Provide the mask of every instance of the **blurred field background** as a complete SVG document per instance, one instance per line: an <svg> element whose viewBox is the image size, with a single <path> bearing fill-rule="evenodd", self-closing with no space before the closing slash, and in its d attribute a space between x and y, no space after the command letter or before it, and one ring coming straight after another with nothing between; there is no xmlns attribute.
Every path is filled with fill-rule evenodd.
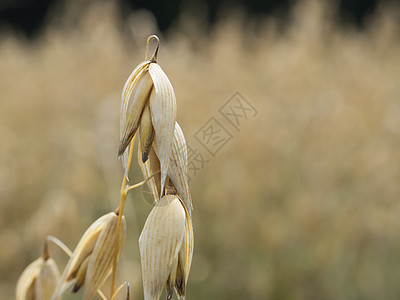
<svg viewBox="0 0 400 300"><path fill-rule="evenodd" d="M129 18L129 27L122 27L119 10L109 1L72 2L49 18L44 32L32 42L12 30L3 31L0 41L0 299L13 299L16 280L24 268L40 255L45 236L52 233L73 249L84 231L96 218L118 207L122 167L116 159L119 135L120 94L126 79L135 66L144 59L145 41L149 34L158 33L161 40L159 62L174 86L178 104L178 120L188 140L199 149L193 135L237 90L258 110L258 115L243 123L239 132L225 124L235 138L223 148L191 181L194 210L195 250L186 299L400 299L400 44L399 9L395 6L379 6L367 20L363 30L338 24L335 4L318 1L304 0L296 3L290 10L289 23L283 25L278 17L255 22L239 9L222 11L213 29L207 31L201 6L186 9L165 35L159 32L153 16L146 11L135 11ZM129 281L133 299L143 299L138 238L151 207L140 189L129 195L126 210L128 225L127 241L119 264L118 282ZM51 252L62 269L68 258L52 245ZM143 179L136 164L130 177L133 183ZM69 296L64 299L79 299L79 296Z"/></svg>

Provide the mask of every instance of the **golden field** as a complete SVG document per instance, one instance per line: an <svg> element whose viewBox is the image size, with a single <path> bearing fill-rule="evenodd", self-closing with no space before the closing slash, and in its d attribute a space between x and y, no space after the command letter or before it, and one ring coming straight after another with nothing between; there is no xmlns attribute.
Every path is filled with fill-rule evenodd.
<svg viewBox="0 0 400 300"><path fill-rule="evenodd" d="M94 220L118 206L123 167L116 158L119 139L120 96L125 80L136 65L144 59L146 37L153 33L159 34L161 42L159 62L173 84L177 98L179 122L190 145L203 154L208 161L190 182L194 206L193 217L195 240L194 258L188 284L187 299L400 299L400 53L399 8L379 8L362 32L337 24L334 7L310 0L301 2L292 9L289 25L283 26L277 18L257 23L236 10L222 14L216 26L208 33L199 14L187 10L165 37L158 33L151 16L143 12L134 13L124 28L115 7L107 2L94 2L78 9L75 2L62 13L55 13L40 38L29 42L12 32L4 32L0 38L0 292L1 299L12 299L17 278L27 264L40 255L44 238L48 234L55 235L73 249L85 230ZM138 188L129 194L125 213L128 225L126 244L119 263L118 282L129 281L133 299L143 299L138 238L151 207L145 192ZM213 116L231 133L233 138L212 157L193 136ZM257 110L257 115L242 119L238 132L218 111L237 91ZM62 269L68 257L52 245L51 252ZM132 184L143 179L136 161L130 176ZM72 294L64 299L80 299Z"/></svg>

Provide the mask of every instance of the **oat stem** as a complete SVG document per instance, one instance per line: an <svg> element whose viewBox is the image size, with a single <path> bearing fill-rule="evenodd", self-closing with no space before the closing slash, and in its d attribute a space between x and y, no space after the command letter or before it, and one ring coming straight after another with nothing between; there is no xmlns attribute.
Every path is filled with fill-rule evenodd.
<svg viewBox="0 0 400 300"><path fill-rule="evenodd" d="M126 168L126 172L123 176L122 184L121 188L120 201L118 213L118 220L116 236L115 243L115 248L113 262L112 270L111 289L111 300L113 300L115 296L114 294L115 288L116 274L118 254L120 245L119 243L120 239L120 235L122 218L124 212L124 208L127 194L127 192L125 188L127 180L127 175L129 171L131 163L134 144L135 136L131 140L130 146L127 166Z"/></svg>
<svg viewBox="0 0 400 300"><path fill-rule="evenodd" d="M104 300L108 300L106 296L104 294L99 288L97 291L97 292L101 299Z"/></svg>

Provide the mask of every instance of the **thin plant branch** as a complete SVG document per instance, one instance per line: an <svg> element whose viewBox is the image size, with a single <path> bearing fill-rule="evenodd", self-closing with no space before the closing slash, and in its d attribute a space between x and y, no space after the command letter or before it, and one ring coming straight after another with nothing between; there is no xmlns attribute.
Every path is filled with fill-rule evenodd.
<svg viewBox="0 0 400 300"><path fill-rule="evenodd" d="M108 300L106 296L104 294L99 288L97 291L97 292L101 299L104 300Z"/></svg>
<svg viewBox="0 0 400 300"><path fill-rule="evenodd" d="M127 297L126 300L129 300L130 296L130 292L129 283L127 282L125 282L119 286L112 296L111 299L114 299L118 293L122 288L126 286L127 294L126 293Z"/></svg>
<svg viewBox="0 0 400 300"><path fill-rule="evenodd" d="M46 238L46 240L50 241L56 245L61 249L70 257L72 256L72 251L61 241L55 237L50 235L49 234Z"/></svg>
<svg viewBox="0 0 400 300"><path fill-rule="evenodd" d="M125 188L126 193L127 192L131 190L141 186L145 184L148 180L152 179L155 175L159 174L162 171L158 171L156 172L142 181L134 185L128 186Z"/></svg>

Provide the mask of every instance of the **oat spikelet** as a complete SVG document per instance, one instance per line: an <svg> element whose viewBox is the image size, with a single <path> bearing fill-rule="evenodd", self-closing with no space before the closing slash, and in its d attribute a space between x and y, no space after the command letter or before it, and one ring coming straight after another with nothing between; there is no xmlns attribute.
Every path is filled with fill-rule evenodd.
<svg viewBox="0 0 400 300"><path fill-rule="evenodd" d="M118 157L122 157L122 162L125 173L127 169L128 155L128 151L126 151L140 123L140 118L144 107L148 101L149 94L152 88L153 84L148 72L150 61L144 61L135 68L128 78L124 86L122 94L122 99L120 121L120 143L118 151Z"/></svg>
<svg viewBox="0 0 400 300"><path fill-rule="evenodd" d="M171 154L171 159L170 165L168 171L168 175L183 202L190 215L192 210L192 201L187 178L187 165L188 163L187 146L182 130L178 123L176 121L174 132L174 136Z"/></svg>
<svg viewBox="0 0 400 300"><path fill-rule="evenodd" d="M191 217L192 205L192 201L187 178L187 166L188 162L187 149L187 145L181 128L177 122L175 122L173 142L172 145L168 172L168 176L179 196L182 200ZM151 154L148 160L144 164L141 160L139 155L138 162L145 178L146 178L154 174L160 170L160 162L157 155ZM148 181L148 184L152 193L156 203L160 194L161 187L159 185L159 176L155 176L155 178ZM156 154L159 154L158 144L154 143L153 147Z"/></svg>
<svg viewBox="0 0 400 300"><path fill-rule="evenodd" d="M118 152L119 156L125 151L134 135L140 123L140 117L145 106L148 101L151 90L153 86L153 83L148 71L150 62L143 62L134 70L126 83L123 91L122 102L121 122L120 145Z"/></svg>
<svg viewBox="0 0 400 300"><path fill-rule="evenodd" d="M168 78L157 62L158 44L156 50L152 57L149 61L145 61L138 65L129 77L124 86L122 94L122 99L120 123L120 143L118 151L118 157L122 156L122 162L126 174L127 167L127 149L139 126L139 124L144 134L142 143L143 149L142 161L146 161L146 157L153 142L153 135L159 149L159 158L161 166L161 194L164 189L165 182L168 169L176 116L176 100L173 88ZM142 125L142 118L145 118ZM149 115L148 108L150 112L150 119Z"/></svg>
<svg viewBox="0 0 400 300"><path fill-rule="evenodd" d="M72 292L76 292L84 285L83 300L91 299L102 285L110 272L114 253L116 231L118 220L118 216L115 212L111 212L97 219L86 231L79 242L62 275L52 299L58 298L67 290L73 286ZM122 217L122 224L121 235L119 245L119 254L121 250L125 239L126 231L126 224L125 217Z"/></svg>
<svg viewBox="0 0 400 300"><path fill-rule="evenodd" d="M163 193L170 160L170 156L174 133L176 114L176 103L175 94L171 83L166 75L158 64L150 64L149 71L154 83L154 89L150 96L150 106L152 122L155 132L155 139L158 149L158 157L160 161L161 169L161 193Z"/></svg>
<svg viewBox="0 0 400 300"><path fill-rule="evenodd" d="M193 248L193 232L187 222L191 222L189 216L182 203L176 195L165 195L155 206L148 216L139 240L142 268L142 274L145 300L158 300L164 287L167 286L168 295L170 296L172 288L176 290L179 297L184 298L187 278L189 272Z"/></svg>
<svg viewBox="0 0 400 300"><path fill-rule="evenodd" d="M46 239L43 255L28 266L23 272L18 280L16 290L16 300L30 300L34 299L49 300L51 297L56 287L59 276L59 271L57 266L53 259L49 256L47 239Z"/></svg>
<svg viewBox="0 0 400 300"><path fill-rule="evenodd" d="M192 223L190 215L185 207L185 234L182 247L181 248L178 257L178 263L176 272L174 289L176 293L178 300L185 299L186 287L191 266L192 259L193 255L194 243L194 237Z"/></svg>

